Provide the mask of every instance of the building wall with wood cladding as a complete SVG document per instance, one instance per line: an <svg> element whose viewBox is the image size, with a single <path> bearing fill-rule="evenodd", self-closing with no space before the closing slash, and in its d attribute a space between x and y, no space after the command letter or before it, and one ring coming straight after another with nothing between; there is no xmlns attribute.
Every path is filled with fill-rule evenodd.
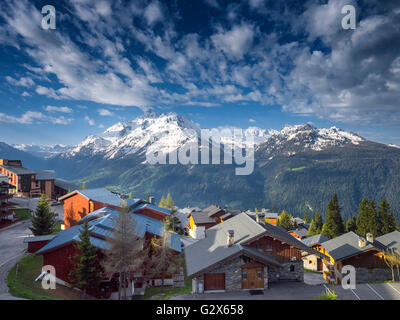
<svg viewBox="0 0 400 320"><path fill-rule="evenodd" d="M286 262L290 261L295 256L297 261L301 261L302 256L301 254L301 250L293 247L285 243L283 244L280 240L275 240L268 236L263 236L263 237L252 242L249 246L256 249L266 253L272 256L279 262Z"/></svg>

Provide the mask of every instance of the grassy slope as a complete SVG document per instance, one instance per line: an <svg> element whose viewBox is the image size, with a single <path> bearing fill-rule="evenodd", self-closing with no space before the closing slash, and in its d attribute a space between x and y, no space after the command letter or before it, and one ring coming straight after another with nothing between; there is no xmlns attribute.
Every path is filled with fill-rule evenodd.
<svg viewBox="0 0 400 320"><path fill-rule="evenodd" d="M18 262L18 273L16 273L17 265L10 270L7 280L10 293L15 296L35 300L75 300L80 299L81 295L78 291L59 285L57 285L55 290L44 290L41 286L41 281L36 282L34 281L41 272L41 269L43 264L43 260L42 256L38 256L31 254L26 256Z"/></svg>

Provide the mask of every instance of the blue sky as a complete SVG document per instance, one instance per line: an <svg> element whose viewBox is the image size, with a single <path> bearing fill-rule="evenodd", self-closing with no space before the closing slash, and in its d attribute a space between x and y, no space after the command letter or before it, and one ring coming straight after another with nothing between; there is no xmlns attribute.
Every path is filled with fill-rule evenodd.
<svg viewBox="0 0 400 320"><path fill-rule="evenodd" d="M368 0L287 1L247 0L238 1L204 0L189 1L185 0L165 1L158 0L114 1L109 0L33 1L1 1L0 8L0 140L8 143L77 144L88 134L98 133L116 122L135 118L149 108L162 112L176 111L208 128L227 125L245 128L252 126L279 129L286 124L311 123L318 127L338 126L379 142L400 144L400 4L393 1ZM56 8L56 30L41 29L41 8L49 3ZM356 30L345 30L341 27L342 7L349 4L357 8Z"/></svg>

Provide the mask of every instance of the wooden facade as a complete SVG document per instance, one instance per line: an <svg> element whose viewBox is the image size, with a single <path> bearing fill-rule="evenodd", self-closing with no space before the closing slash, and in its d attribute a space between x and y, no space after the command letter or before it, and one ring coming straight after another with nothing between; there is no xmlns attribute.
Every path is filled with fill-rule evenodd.
<svg viewBox="0 0 400 320"><path fill-rule="evenodd" d="M83 218L89 213L102 208L106 207L110 207L116 209L122 209L119 207L108 204L92 200L87 198L78 192L74 192L68 198L63 199L64 205L64 220L65 228L68 228L76 224L76 222Z"/></svg>
<svg viewBox="0 0 400 320"><path fill-rule="evenodd" d="M298 262L302 259L301 250L294 247L286 243L282 243L280 240L274 239L269 236L264 236L254 241L247 245L253 248L260 251L268 254L275 258L279 263L285 262L289 262L295 257Z"/></svg>

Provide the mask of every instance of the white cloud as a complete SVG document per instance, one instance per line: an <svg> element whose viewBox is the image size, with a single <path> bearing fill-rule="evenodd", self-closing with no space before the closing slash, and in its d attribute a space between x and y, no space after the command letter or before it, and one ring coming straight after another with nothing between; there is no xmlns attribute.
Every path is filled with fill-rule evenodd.
<svg viewBox="0 0 400 320"><path fill-rule="evenodd" d="M27 111L20 116L13 116L2 113L0 113L0 122L16 123L23 124L32 124L49 123L66 125L70 123L73 119L66 118L63 116L58 117L54 117L48 116L40 112L34 111Z"/></svg>
<svg viewBox="0 0 400 320"><path fill-rule="evenodd" d="M255 33L252 26L244 23L244 24L234 26L230 31L222 30L210 37L214 45L217 49L221 50L225 53L230 57L234 59L242 59L245 54L251 49L252 44Z"/></svg>
<svg viewBox="0 0 400 320"><path fill-rule="evenodd" d="M147 6L144 12L144 15L149 25L154 25L156 22L161 21L163 20L163 16L162 11L160 7L160 5L158 1L153 1Z"/></svg>
<svg viewBox="0 0 400 320"><path fill-rule="evenodd" d="M85 116L85 120L87 121L90 126L95 126L95 120L89 117L90 116Z"/></svg>
<svg viewBox="0 0 400 320"><path fill-rule="evenodd" d="M249 120L250 123L254 123L257 121L255 119L251 118Z"/></svg>
<svg viewBox="0 0 400 320"><path fill-rule="evenodd" d="M100 115L103 116L114 116L114 113L110 111L107 109L102 108L97 110Z"/></svg>
<svg viewBox="0 0 400 320"><path fill-rule="evenodd" d="M67 107L62 107L52 106L48 105L50 106L45 106L44 109L45 110L49 112L53 112L68 113L73 113L73 110L71 108Z"/></svg>
<svg viewBox="0 0 400 320"><path fill-rule="evenodd" d="M31 87L35 84L33 80L29 77L22 77L19 79L18 80L13 78L9 76L6 76L6 80L11 84L16 86Z"/></svg>

